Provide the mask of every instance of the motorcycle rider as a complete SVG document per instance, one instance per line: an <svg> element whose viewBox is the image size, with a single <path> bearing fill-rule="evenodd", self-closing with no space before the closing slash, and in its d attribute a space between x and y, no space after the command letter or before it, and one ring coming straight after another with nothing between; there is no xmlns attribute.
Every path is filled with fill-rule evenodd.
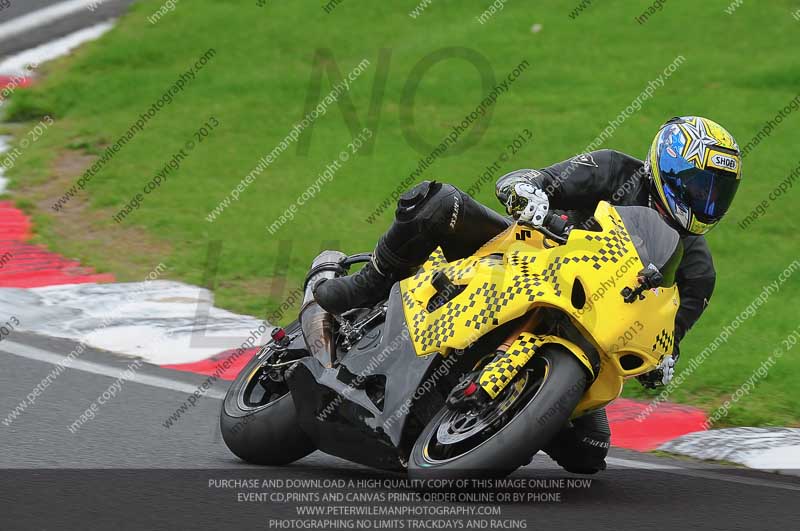
<svg viewBox="0 0 800 531"><path fill-rule="evenodd" d="M741 179L741 158L738 145L730 133L714 121L696 116L675 117L660 127L644 162L614 150L601 150L583 154L545 168L517 170L501 176L496 183L496 195L513 219L503 217L453 186L426 180L399 197L394 222L378 242L370 263L353 275L327 280L316 285L315 298L325 310L338 314L356 307L369 307L386 298L393 283L411 275L438 246L449 262L468 256L519 218L539 227L550 209L567 212L574 227L589 224L597 202L604 200L616 205L648 206L654 209L681 235L684 253L675 277L681 300L675 323L675 350L672 357L667 356L657 370L639 377L640 383L651 388L669 383L674 373L674 363L678 356L678 344L707 306L715 285L715 272L710 251L703 235L717 225L730 206ZM605 410L599 410L569 423L544 450L566 470L581 473L593 473L605 469L605 459L610 443L610 431Z"/></svg>

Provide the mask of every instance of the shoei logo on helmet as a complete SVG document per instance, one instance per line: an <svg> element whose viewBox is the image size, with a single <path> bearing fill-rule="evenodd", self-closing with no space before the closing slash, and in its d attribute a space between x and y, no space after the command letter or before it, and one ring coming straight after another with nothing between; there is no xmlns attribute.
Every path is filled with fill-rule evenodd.
<svg viewBox="0 0 800 531"><path fill-rule="evenodd" d="M737 160L733 157L727 155L721 154L715 154L710 158L711 165L720 169L726 169L735 172L738 166Z"/></svg>

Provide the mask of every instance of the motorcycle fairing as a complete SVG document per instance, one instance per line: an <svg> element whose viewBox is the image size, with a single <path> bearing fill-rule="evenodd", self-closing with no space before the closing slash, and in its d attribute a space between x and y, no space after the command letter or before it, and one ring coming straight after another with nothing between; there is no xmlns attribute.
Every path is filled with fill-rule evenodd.
<svg viewBox="0 0 800 531"><path fill-rule="evenodd" d="M438 356L417 356L409 336L402 314L399 287L396 283L387 302L387 314L384 322L371 329L346 353L340 352L337 367L325 368L313 357L302 358L287 377L287 382L293 398L301 427L321 451L372 467L394 470L402 469L398 458L412 398L431 372L444 361ZM383 385L383 400L377 404L368 392L367 384Z"/></svg>
<svg viewBox="0 0 800 531"><path fill-rule="evenodd" d="M679 303L677 288L673 286L644 291L644 299L628 305L620 294L621 288L638 286L637 273L645 268L631 237L616 209L607 202L601 202L594 213L600 231L572 230L566 244L548 247L541 234L518 224L513 225L480 248L474 256L448 263L438 250L418 273L400 283L404 312L417 355L424 356L437 352L446 357L452 349L464 349L488 332L539 307L552 307L563 311L587 340L601 353L603 363L612 363L615 370L606 372L594 395L591 387L581 403L594 404L611 401L618 396L624 378L651 371L665 355L671 354L674 341L674 319ZM464 290L433 311L427 312L426 305L437 292L431 281L438 271Z"/></svg>

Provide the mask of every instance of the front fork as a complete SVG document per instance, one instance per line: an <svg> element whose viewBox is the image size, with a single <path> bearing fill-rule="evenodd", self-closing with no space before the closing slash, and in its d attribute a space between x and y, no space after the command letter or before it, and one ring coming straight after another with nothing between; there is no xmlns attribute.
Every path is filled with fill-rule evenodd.
<svg viewBox="0 0 800 531"><path fill-rule="evenodd" d="M533 329L537 321L535 313L521 325L513 331L499 348L495 357L481 372L478 378L478 383L492 399L496 398L515 377L520 370L527 364L541 346L548 344L559 344L571 352L586 369L593 380L595 375L590 361L582 349L572 342L560 337L551 335L538 335L525 331Z"/></svg>

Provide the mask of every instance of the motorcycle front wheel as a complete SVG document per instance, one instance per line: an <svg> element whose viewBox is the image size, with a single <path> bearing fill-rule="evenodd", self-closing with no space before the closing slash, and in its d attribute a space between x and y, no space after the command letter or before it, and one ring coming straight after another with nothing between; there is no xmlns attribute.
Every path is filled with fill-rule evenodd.
<svg viewBox="0 0 800 531"><path fill-rule="evenodd" d="M254 356L238 375L231 385L224 400L220 418L220 427L225 444L236 455L249 463L275 466L286 465L310 454L316 449L313 443L298 425L296 412L292 397L285 382L262 378L263 372L262 366L267 359ZM287 334L293 334L299 330L299 323L296 321L287 327Z"/></svg>
<svg viewBox="0 0 800 531"><path fill-rule="evenodd" d="M409 457L408 470L409 478L418 480L441 479L461 479L477 477L505 477L519 467L528 464L536 453L548 443L565 424L585 391L586 373L574 356L558 345L544 345L490 405L480 411L458 412L445 407L431 420L418 438Z"/></svg>

